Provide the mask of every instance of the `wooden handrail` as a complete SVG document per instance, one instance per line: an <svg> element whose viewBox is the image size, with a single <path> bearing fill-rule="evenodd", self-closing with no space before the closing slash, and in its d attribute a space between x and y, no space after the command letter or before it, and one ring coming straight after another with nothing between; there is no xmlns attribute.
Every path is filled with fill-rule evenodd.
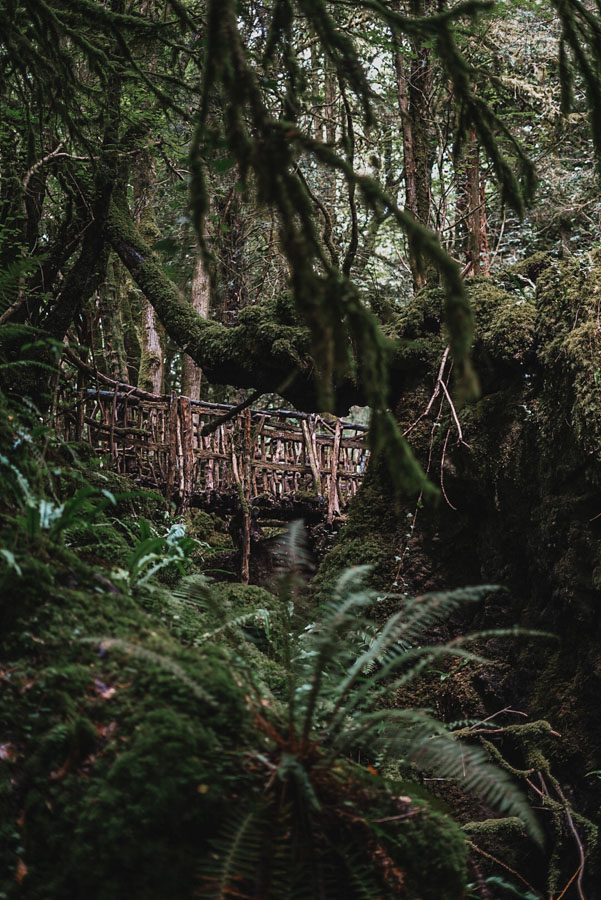
<svg viewBox="0 0 601 900"><path fill-rule="evenodd" d="M69 347L65 355L78 368L77 388L65 381L60 385L61 399L56 408L56 428L65 440L87 440L97 453L108 456L112 467L143 484L154 485L183 509L191 503L212 503L211 497L238 494L244 517L245 565L247 569L250 513L255 500L268 495L271 503L286 508L287 498L315 497L324 507L323 513L331 523L342 512L360 485L369 451L365 435L369 427L340 419L329 419L296 410L250 408L247 403L235 405L193 400L176 394L158 395L109 378L81 361Z"/></svg>
<svg viewBox="0 0 601 900"><path fill-rule="evenodd" d="M271 418L293 418L302 421L307 421L315 418L315 415L293 410L272 410L260 408L251 408L250 411L253 416ZM119 389L117 396L142 399L148 402L154 401L169 404L170 395L155 395L121 383L115 382ZM229 411L237 408L233 405L196 400L189 400L192 407L216 412ZM369 430L369 426L363 425L342 420L338 420L343 430L353 430L366 434ZM114 390L105 390L93 388L86 388L86 394L90 396L100 396L112 399L114 395ZM321 436L333 437L332 433L317 432Z"/></svg>

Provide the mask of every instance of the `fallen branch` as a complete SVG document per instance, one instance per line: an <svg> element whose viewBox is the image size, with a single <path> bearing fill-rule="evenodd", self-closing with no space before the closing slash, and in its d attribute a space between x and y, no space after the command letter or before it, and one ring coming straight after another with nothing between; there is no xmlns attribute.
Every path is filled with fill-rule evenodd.
<svg viewBox="0 0 601 900"><path fill-rule="evenodd" d="M403 432L404 437L408 435L430 411L434 402L440 391L445 368L448 358L450 349L448 345L444 351L435 386L434 391L426 408L407 430Z"/></svg>
<svg viewBox="0 0 601 900"><path fill-rule="evenodd" d="M469 444L465 443L461 426L452 400L446 384L444 380L444 373L450 350L448 345L445 350L442 358L433 393L426 408L410 426L402 433L406 437L430 411L442 388L442 390L449 404L454 422L456 426L458 434L458 442L469 448Z"/></svg>
<svg viewBox="0 0 601 900"><path fill-rule="evenodd" d="M469 445L464 441L462 429L453 403L446 385L442 379L440 383L451 409L452 415L456 425L458 433L458 442L469 448Z"/></svg>
<svg viewBox="0 0 601 900"><path fill-rule="evenodd" d="M532 885L517 871L496 857L486 851L483 850L471 841L465 841L469 847L485 857L489 859L511 873L515 876L531 891L535 894L538 893Z"/></svg>
<svg viewBox="0 0 601 900"><path fill-rule="evenodd" d="M583 892L582 881L586 858L583 845L577 830L574 824L570 811L568 802L558 782L553 778L553 784L564 806L564 810L568 823L570 829L577 845L580 859L580 866L577 875L577 880L576 884L580 900L586 900Z"/></svg>
<svg viewBox="0 0 601 900"><path fill-rule="evenodd" d="M441 458L440 475L440 482L442 493L446 502L451 509L457 512L457 509L451 502L448 497L444 484L444 466L446 455L446 451L448 440L451 430L449 427L446 435Z"/></svg>
<svg viewBox="0 0 601 900"><path fill-rule="evenodd" d="M509 707L506 707L493 714L492 714L476 723L469 728L470 731L490 721L498 716L506 713L511 714L519 715L528 718L528 714L522 711L514 710Z"/></svg>
<svg viewBox="0 0 601 900"><path fill-rule="evenodd" d="M558 896L556 900L561 900L563 898L574 881L580 874L582 871L582 865L580 865L572 876L568 882L565 887Z"/></svg>

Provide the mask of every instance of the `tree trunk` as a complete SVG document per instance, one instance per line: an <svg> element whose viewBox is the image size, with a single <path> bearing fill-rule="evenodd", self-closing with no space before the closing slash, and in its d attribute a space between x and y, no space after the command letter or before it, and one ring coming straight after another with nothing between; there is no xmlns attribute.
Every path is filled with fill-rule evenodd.
<svg viewBox="0 0 601 900"><path fill-rule="evenodd" d="M99 310L104 338L104 350L107 366L108 374L117 381L128 382L127 358L124 337L124 324L121 312L120 296L121 288L116 270L121 264L112 257L107 265L107 277L99 292Z"/></svg>
<svg viewBox="0 0 601 900"><path fill-rule="evenodd" d="M488 274L489 264L489 252L486 223L484 183L481 175L478 144L475 132L471 131L468 137L468 145L456 166L457 195L456 224L456 249L465 256L464 274L477 276L483 274Z"/></svg>
<svg viewBox="0 0 601 900"><path fill-rule="evenodd" d="M137 386L154 394L162 394L164 373L162 337L159 322L153 307L144 295L141 305L139 323L140 359ZM136 222L145 241L152 243L159 237L159 230L156 221L154 199L154 185L156 170L156 163L148 150L142 150L136 157L134 168L134 206Z"/></svg>
<svg viewBox="0 0 601 900"><path fill-rule="evenodd" d="M408 73L399 39L395 37L394 61L397 85L397 101L402 125L405 186L405 207L419 223L428 226L430 217L432 159L428 129L428 101L431 82L430 50L411 41L411 60ZM420 289L436 273L427 266L413 243L409 239L409 261L415 289ZM423 14L422 3L416 13Z"/></svg>
<svg viewBox="0 0 601 900"><path fill-rule="evenodd" d="M326 60L324 75L325 109L325 143L334 148L336 143L337 131L336 102L337 98L337 85L335 72ZM325 205L328 211L333 228L336 218L336 174L334 169L328 169L325 173Z"/></svg>
<svg viewBox="0 0 601 900"><path fill-rule="evenodd" d="M211 294L210 279L206 266L201 254L199 253L196 258L191 285L191 303L194 309L205 319L209 319ZM182 394L193 399L199 399L202 376L202 370L189 355L184 354L182 365Z"/></svg>

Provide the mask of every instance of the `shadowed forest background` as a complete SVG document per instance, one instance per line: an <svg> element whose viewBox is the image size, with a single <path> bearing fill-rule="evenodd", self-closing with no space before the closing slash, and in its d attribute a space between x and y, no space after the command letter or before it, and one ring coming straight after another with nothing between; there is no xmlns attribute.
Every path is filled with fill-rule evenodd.
<svg viewBox="0 0 601 900"><path fill-rule="evenodd" d="M599 806L601 799L601 542L601 6L597 0L513 0L449 4L443 0L0 0L0 899L345 898L592 900L600 896ZM149 400L166 410L221 403L229 484L197 483L181 429L173 438L168 477L147 478L123 463L126 441L144 448L146 469L159 464L157 444L116 414ZM258 439L268 412L296 413L309 485L281 480L284 497L262 497L236 450ZM347 506L327 495L315 455L315 427L328 442L334 484L340 418L357 426L357 493Z"/></svg>

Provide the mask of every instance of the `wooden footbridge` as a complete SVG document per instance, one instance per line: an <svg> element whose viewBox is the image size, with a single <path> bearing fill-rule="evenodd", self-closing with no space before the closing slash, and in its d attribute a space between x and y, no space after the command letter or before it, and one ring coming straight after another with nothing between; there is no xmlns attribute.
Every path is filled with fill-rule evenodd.
<svg viewBox="0 0 601 900"><path fill-rule="evenodd" d="M209 506L212 497L229 493L237 495L244 507L254 506L266 497L272 510L290 498L314 496L330 522L342 513L359 486L367 462L366 426L289 410L243 408L192 400L175 394L159 396L97 375L93 388L87 378L80 377L76 390L58 399L57 429L65 439L89 442L98 455L109 456L113 469L132 478L138 484L158 489L181 510L191 505Z"/></svg>

